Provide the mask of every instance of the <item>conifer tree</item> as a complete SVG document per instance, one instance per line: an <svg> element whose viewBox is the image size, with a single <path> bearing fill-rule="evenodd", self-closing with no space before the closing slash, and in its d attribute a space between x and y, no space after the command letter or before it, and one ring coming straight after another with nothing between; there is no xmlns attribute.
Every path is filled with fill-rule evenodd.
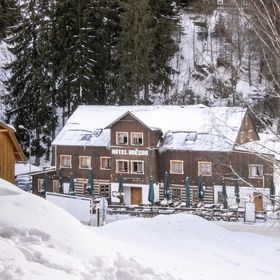
<svg viewBox="0 0 280 280"><path fill-rule="evenodd" d="M155 45L153 51L153 59L150 66L152 75L151 76L152 78L151 83L154 92L167 93L170 85L171 85L171 75L173 71L170 62L173 57L178 49L177 44L174 39L174 35L179 27L175 9L172 1L168 0L150 0L150 3L152 12L152 16L154 20L154 29L153 33Z"/></svg>
<svg viewBox="0 0 280 280"><path fill-rule="evenodd" d="M132 104L138 102L143 98L147 103L149 98L148 87L151 79L150 76L150 63L155 43L152 34L152 14L150 5L148 0L139 1L135 0L127 0L122 2L121 29L122 29L118 46L118 59L119 63L117 88L118 92L119 103L124 104ZM144 97L140 96L141 91L144 92Z"/></svg>
<svg viewBox="0 0 280 280"><path fill-rule="evenodd" d="M83 0L58 1L56 5L54 25L54 31L59 40L55 48L57 51L59 64L57 96L58 98L58 105L63 108L65 117L69 117L73 110L80 104L102 104L110 102L110 97L112 93L114 76L113 70L114 66L114 57L112 49L116 43L116 38L115 34L118 27L115 27L118 16L116 12L118 1L114 0L103 1Z"/></svg>
<svg viewBox="0 0 280 280"><path fill-rule="evenodd" d="M91 79L92 85L92 92L86 98L87 104L103 104L114 103L115 101L116 70L117 64L116 46L119 38L120 28L119 20L120 9L119 0L104 0L102 1L90 1L92 5L88 8L90 12L89 17L89 21L92 27L91 38L92 38L91 43L93 56L92 73Z"/></svg>
<svg viewBox="0 0 280 280"><path fill-rule="evenodd" d="M151 102L151 93L162 93L167 91L171 83L170 76L172 72L170 61L177 49L176 43L173 38L173 33L177 29L173 1L167 0L145 0L141 1L129 0L125 1L121 1L123 10L121 14L121 33L118 48L118 59L119 63L118 76L118 83L117 87L119 100L120 103L130 103L130 104L142 102L147 103Z"/></svg>
<svg viewBox="0 0 280 280"><path fill-rule="evenodd" d="M8 28L16 23L17 20L19 15L19 11L16 0L0 0L0 40L4 39L6 37Z"/></svg>
<svg viewBox="0 0 280 280"><path fill-rule="evenodd" d="M9 120L17 127L21 124L30 130L32 134L32 154L35 155L35 163L39 165L39 159L50 146L50 136L55 124L55 117L52 113L52 105L50 95L50 75L49 70L46 66L49 52L45 51L49 48L49 42L46 38L48 37L50 25L50 14L49 5L47 0L38 1L32 0L21 5L21 17L19 23L11 29L14 35L6 41L10 44L10 50L16 59L7 67L11 72L11 77L7 83L8 94L6 100L7 107L6 114ZM25 143L26 148L28 145L28 135L23 131L19 131L20 140Z"/></svg>

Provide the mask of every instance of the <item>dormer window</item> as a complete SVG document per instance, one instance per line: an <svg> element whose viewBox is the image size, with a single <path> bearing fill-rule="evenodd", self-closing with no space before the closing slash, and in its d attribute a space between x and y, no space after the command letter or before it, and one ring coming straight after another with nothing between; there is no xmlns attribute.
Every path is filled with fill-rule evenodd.
<svg viewBox="0 0 280 280"><path fill-rule="evenodd" d="M128 132L117 132L116 135L116 141L117 145L128 145Z"/></svg>
<svg viewBox="0 0 280 280"><path fill-rule="evenodd" d="M142 146L143 144L143 133L139 132L132 132L131 135L131 145L138 146Z"/></svg>

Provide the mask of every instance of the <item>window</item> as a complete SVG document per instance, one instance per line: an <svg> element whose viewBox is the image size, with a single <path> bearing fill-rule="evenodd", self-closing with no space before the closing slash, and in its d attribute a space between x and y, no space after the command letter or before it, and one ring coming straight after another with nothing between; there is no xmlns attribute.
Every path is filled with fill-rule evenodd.
<svg viewBox="0 0 280 280"><path fill-rule="evenodd" d="M128 132L117 132L116 135L116 141L117 145L128 145Z"/></svg>
<svg viewBox="0 0 280 280"><path fill-rule="evenodd" d="M183 174L183 161L179 161L171 160L170 163L170 173L175 174Z"/></svg>
<svg viewBox="0 0 280 280"><path fill-rule="evenodd" d="M131 173L144 174L144 161L131 161Z"/></svg>
<svg viewBox="0 0 280 280"><path fill-rule="evenodd" d="M73 158L69 155L60 155L60 168L70 168L72 167L71 158Z"/></svg>
<svg viewBox="0 0 280 280"><path fill-rule="evenodd" d="M249 178L261 178L263 175L263 165L251 164L249 164Z"/></svg>
<svg viewBox="0 0 280 280"><path fill-rule="evenodd" d="M133 132L131 134L131 145L140 146L144 145L143 144L143 133Z"/></svg>
<svg viewBox="0 0 280 280"><path fill-rule="evenodd" d="M58 193L59 193L59 188L60 188L59 184L59 180L53 180L53 192Z"/></svg>
<svg viewBox="0 0 280 280"><path fill-rule="evenodd" d="M103 170L110 170L111 168L111 158L109 157L101 157L100 160L100 169Z"/></svg>
<svg viewBox="0 0 280 280"><path fill-rule="evenodd" d="M182 189L178 188L171 188L172 195L172 199L178 201L182 200Z"/></svg>
<svg viewBox="0 0 280 280"><path fill-rule="evenodd" d="M80 156L79 159L79 168L82 169L90 169L91 167L91 157L89 156Z"/></svg>
<svg viewBox="0 0 280 280"><path fill-rule="evenodd" d="M38 193L42 192L44 190L43 187L43 179L38 179L37 183L38 189Z"/></svg>
<svg viewBox="0 0 280 280"><path fill-rule="evenodd" d="M109 198L110 196L110 189L109 185L100 185L99 190L99 195L103 197Z"/></svg>
<svg viewBox="0 0 280 280"><path fill-rule="evenodd" d="M212 176L212 163L210 162L198 162L198 175L207 176Z"/></svg>
<svg viewBox="0 0 280 280"><path fill-rule="evenodd" d="M127 173L129 172L128 167L129 161L127 160L117 160L116 163L116 172L119 173Z"/></svg>

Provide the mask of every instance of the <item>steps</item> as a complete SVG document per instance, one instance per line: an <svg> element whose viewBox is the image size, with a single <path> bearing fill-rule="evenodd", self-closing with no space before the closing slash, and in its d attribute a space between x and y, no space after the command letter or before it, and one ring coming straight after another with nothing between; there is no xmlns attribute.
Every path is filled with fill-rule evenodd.
<svg viewBox="0 0 280 280"><path fill-rule="evenodd" d="M204 203L207 204L213 204L214 202L214 188L211 186L206 186L206 188L204 194Z"/></svg>
<svg viewBox="0 0 280 280"><path fill-rule="evenodd" d="M84 195L84 183L82 182L76 182L75 185L75 195L82 196Z"/></svg>

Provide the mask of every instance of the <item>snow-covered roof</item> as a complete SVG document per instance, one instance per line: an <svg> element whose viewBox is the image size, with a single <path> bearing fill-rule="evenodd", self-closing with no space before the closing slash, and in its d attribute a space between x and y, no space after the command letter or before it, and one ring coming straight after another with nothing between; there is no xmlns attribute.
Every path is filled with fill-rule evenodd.
<svg viewBox="0 0 280 280"><path fill-rule="evenodd" d="M235 149L238 150L251 152L264 155L265 154L269 155L274 156L275 160L280 161L280 140L279 136L276 135L271 133L259 133L260 140L249 142L242 145L236 146Z"/></svg>
<svg viewBox="0 0 280 280"><path fill-rule="evenodd" d="M53 145L93 146L110 146L110 125L123 116L128 112L145 125L151 129L160 129L165 137L162 143L164 147L169 148L189 149L192 146L183 139L191 132L194 132L197 136L195 143L191 148L195 150L231 150L235 141L245 114L246 109L238 107L209 107L202 105L180 106L105 106L91 105L87 106L83 105L78 107L69 119L64 127L53 142Z"/></svg>
<svg viewBox="0 0 280 280"><path fill-rule="evenodd" d="M29 163L20 162L16 162L15 165L15 176L21 175L24 174L28 174L30 169ZM32 165L31 166L31 172L38 171L42 170L37 166L33 165Z"/></svg>
<svg viewBox="0 0 280 280"><path fill-rule="evenodd" d="M219 135L216 135L205 133L188 132L176 131L172 132L170 131L164 135L163 142L159 145L160 151L169 150L183 150L206 151L228 151L233 149L233 143L231 140Z"/></svg>

